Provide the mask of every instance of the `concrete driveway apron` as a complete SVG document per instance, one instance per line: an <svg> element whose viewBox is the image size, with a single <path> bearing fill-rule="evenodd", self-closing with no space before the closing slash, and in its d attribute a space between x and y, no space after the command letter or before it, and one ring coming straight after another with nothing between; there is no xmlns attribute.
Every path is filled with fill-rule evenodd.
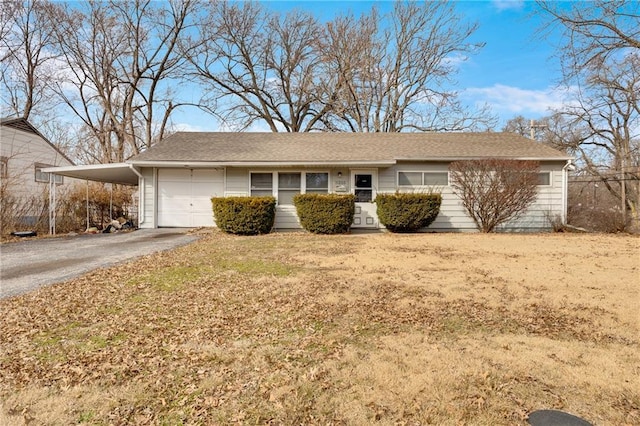
<svg viewBox="0 0 640 426"><path fill-rule="evenodd" d="M197 235L187 235L188 229L179 229L162 228L158 229L144 229L122 233L69 236L22 241L0 245L0 298L23 294L44 286L70 279L95 269L108 266L154 252L166 250L190 243L198 239Z"/></svg>

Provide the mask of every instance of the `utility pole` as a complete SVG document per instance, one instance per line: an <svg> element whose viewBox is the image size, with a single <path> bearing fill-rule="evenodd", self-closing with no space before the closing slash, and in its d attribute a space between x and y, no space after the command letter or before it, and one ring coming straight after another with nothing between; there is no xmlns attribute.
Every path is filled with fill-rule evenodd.
<svg viewBox="0 0 640 426"><path fill-rule="evenodd" d="M530 122L530 137L532 140L536 140L536 130L538 129L542 129L546 128L546 125L542 124L535 124L535 120L531 119Z"/></svg>

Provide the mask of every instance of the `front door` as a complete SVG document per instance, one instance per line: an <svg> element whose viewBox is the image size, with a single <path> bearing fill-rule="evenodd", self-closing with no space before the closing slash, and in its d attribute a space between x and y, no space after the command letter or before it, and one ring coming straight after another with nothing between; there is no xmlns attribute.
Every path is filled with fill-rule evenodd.
<svg viewBox="0 0 640 426"><path fill-rule="evenodd" d="M377 178L377 170L351 170L351 180L354 196L355 194L355 210L354 221L352 225L355 228L378 228L378 220L376 212L376 206L373 202L376 196Z"/></svg>

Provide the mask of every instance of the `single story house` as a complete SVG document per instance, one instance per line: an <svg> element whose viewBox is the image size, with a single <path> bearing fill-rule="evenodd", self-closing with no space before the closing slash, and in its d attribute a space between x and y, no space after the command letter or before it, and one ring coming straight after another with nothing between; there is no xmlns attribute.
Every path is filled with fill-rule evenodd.
<svg viewBox="0 0 640 426"><path fill-rule="evenodd" d="M23 118L1 118L0 123L0 178L2 190L2 208L7 216L11 214L13 223L31 225L37 222L46 210L49 194L49 186L54 185L60 189L71 184L61 175L52 175L44 171L45 168L56 166L72 166L73 162L44 136L27 120Z"/></svg>
<svg viewBox="0 0 640 426"><path fill-rule="evenodd" d="M276 229L300 229L292 199L296 193L333 193L356 194L356 211L353 228L381 228L376 212L375 198L378 193L439 191L443 198L439 216L428 230L456 231L475 230L475 225L465 212L459 199L450 186L448 168L451 161L489 157L532 160L540 162L539 197L524 217L507 225L504 229L537 230L550 229L549 217L566 218L567 176L571 160L568 155L516 134L501 133L259 133L177 132L121 165L111 165L113 173L123 172L139 184L139 228L215 226L210 199L214 196L252 196L273 195L277 200ZM76 177L67 167L55 171ZM88 174L92 166L82 166Z"/></svg>

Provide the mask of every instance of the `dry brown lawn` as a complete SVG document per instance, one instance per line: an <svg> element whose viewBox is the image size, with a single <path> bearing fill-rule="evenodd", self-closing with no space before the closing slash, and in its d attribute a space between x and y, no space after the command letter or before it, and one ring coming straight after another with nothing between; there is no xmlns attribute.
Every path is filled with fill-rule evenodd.
<svg viewBox="0 0 640 426"><path fill-rule="evenodd" d="M20 297L0 301L0 370L1 424L348 424L524 425L530 411L545 408L563 409L599 425L640 425L640 239L632 236L551 234L535 235L426 234L422 235L365 234L318 236L301 233L284 233L255 237L236 237L205 230L203 238L195 244L94 273Z"/></svg>

